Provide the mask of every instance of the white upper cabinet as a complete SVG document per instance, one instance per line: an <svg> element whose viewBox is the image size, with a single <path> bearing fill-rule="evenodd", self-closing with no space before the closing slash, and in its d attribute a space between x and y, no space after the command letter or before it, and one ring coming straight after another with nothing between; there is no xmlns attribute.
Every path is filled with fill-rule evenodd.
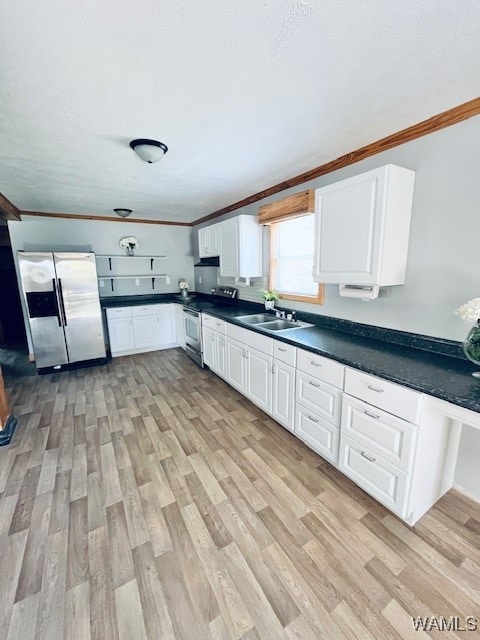
<svg viewBox="0 0 480 640"><path fill-rule="evenodd" d="M344 285L384 286L405 284L405 276L415 171L390 164L316 190L315 214L316 218L316 238L313 276L316 282Z"/></svg>
<svg viewBox="0 0 480 640"><path fill-rule="evenodd" d="M220 222L200 229L198 231L198 235L199 257L202 258L219 256L219 232Z"/></svg>
<svg viewBox="0 0 480 640"><path fill-rule="evenodd" d="M246 278L263 276L262 263L262 228L259 224L257 216L240 215L217 224L220 228L220 275L227 277Z"/></svg>

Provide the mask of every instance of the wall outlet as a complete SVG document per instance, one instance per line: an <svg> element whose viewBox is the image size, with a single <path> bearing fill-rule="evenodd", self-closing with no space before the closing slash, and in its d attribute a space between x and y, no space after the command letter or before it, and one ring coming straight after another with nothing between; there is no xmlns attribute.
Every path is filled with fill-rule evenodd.
<svg viewBox="0 0 480 640"><path fill-rule="evenodd" d="M138 286L140 285L140 281L137 277L135 280L135 285Z"/></svg>
<svg viewBox="0 0 480 640"><path fill-rule="evenodd" d="M104 282L103 280L99 280L99 287L104 287Z"/></svg>
<svg viewBox="0 0 480 640"><path fill-rule="evenodd" d="M201 283L202 281L202 280L201 276L198 276L198 282Z"/></svg>

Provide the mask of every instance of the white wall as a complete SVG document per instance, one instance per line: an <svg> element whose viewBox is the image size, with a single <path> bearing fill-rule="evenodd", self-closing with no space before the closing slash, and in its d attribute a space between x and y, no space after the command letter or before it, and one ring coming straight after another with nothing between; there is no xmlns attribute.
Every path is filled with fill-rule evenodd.
<svg viewBox="0 0 480 640"><path fill-rule="evenodd" d="M385 289L377 300L368 303L339 297L337 286L327 286L324 306L287 302L293 308L380 326L458 340L464 339L467 327L454 314L455 308L469 298L480 296L480 278L478 266L480 227L480 182L478 168L478 142L480 138L480 116L471 119L390 150L233 212L224 217L241 214L256 214L260 205L273 201L308 187L316 188L388 163L393 163L416 170L416 177L406 281L406 285ZM256 291L262 282L255 282L253 290L241 289L240 297L259 299Z"/></svg>
<svg viewBox="0 0 480 640"><path fill-rule="evenodd" d="M135 236L141 244L137 255L166 255L167 259L155 264L155 269L170 276L170 285L164 284L159 280L155 282L155 291L152 290L151 280L140 280L140 286L135 286L135 281L114 281L115 292L111 293L109 280L105 280L105 286L100 289L100 296L166 293L178 291L178 279L184 278L193 283L193 263L190 228L177 226L88 220L44 218L31 216L24 216L21 222L9 221L9 230L15 260L17 250L36 251L92 251L101 255L121 255L126 252L118 246L119 240L125 236ZM120 269L119 273L134 273L139 265L139 260L127 264L126 260L114 268ZM28 323L26 323L30 351L32 352ZM102 261L99 265L99 269L107 264ZM143 266L148 270L150 265L147 263Z"/></svg>
<svg viewBox="0 0 480 640"><path fill-rule="evenodd" d="M479 164L480 116L471 119L390 150L233 212L223 218L241 214L257 214L259 206L309 187L316 188L391 162L415 170L416 177L406 281L406 285L385 289L377 300L368 303L339 297L337 286L327 286L324 306L287 302L288 307L369 324L462 341L469 327L454 315L454 310L467 299L480 296L479 242L480 234L480 183ZM480 431L464 427L462 434L455 478L455 482L480 499L480 475L478 468L480 457ZM259 301L258 289L264 286L265 281L255 279L251 288L240 288L240 298ZM221 279L227 285L231 280Z"/></svg>

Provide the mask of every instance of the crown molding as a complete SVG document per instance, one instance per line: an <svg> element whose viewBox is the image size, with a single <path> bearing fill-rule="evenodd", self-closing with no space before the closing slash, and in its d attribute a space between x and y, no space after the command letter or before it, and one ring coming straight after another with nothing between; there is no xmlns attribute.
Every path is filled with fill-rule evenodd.
<svg viewBox="0 0 480 640"><path fill-rule="evenodd" d="M480 114L480 97L479 97L436 115L414 125L369 144L312 169L247 197L199 219L195 220L191 225L197 225L214 219L233 211L256 202L285 190L299 185L382 152L458 123Z"/></svg>

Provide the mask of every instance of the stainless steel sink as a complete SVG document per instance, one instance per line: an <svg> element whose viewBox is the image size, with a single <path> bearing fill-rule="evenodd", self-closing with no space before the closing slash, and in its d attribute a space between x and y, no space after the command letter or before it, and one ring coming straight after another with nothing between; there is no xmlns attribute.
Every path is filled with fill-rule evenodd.
<svg viewBox="0 0 480 640"><path fill-rule="evenodd" d="M277 320L255 324L256 328L262 329L268 331L282 331L291 329L295 329L306 328L314 326L313 324L306 323L298 321L294 322L282 319Z"/></svg>
<svg viewBox="0 0 480 640"><path fill-rule="evenodd" d="M261 314L248 315L235 317L235 319L243 323L247 324L256 325L260 323L263 323L275 320L275 316L271 314L265 314L261 313Z"/></svg>

